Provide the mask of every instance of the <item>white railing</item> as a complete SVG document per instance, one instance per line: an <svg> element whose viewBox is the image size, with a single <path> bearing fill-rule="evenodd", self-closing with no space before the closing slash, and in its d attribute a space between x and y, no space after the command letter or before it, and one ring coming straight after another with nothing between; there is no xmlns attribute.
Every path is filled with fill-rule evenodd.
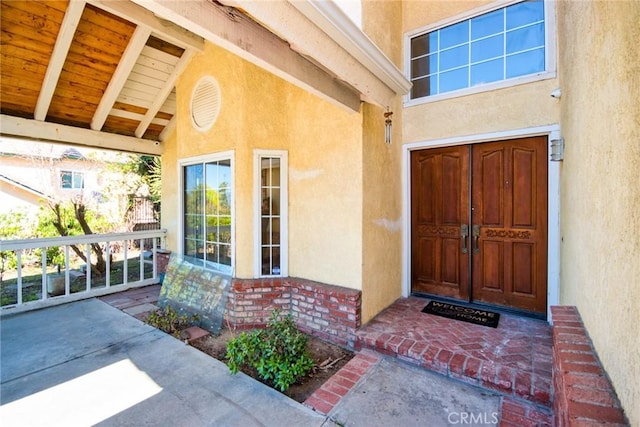
<svg viewBox="0 0 640 427"><path fill-rule="evenodd" d="M10 271L4 271L4 276L0 283L0 316L108 294L159 282L157 250L166 246L166 229L123 233L97 234L50 238L14 240L0 240L0 256L4 255L6 266L7 254L11 252L15 253L15 268ZM47 249L61 248L64 260L63 265L53 266L47 256ZM100 246L104 263L99 271L94 264L98 258L91 250L96 245ZM81 251L87 261L82 260L75 251ZM40 266L29 268L29 265Z"/></svg>

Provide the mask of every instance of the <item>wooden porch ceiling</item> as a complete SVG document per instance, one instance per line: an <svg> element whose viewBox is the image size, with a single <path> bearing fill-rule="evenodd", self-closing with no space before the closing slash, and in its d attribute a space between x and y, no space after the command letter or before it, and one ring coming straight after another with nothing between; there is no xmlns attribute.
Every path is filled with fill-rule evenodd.
<svg viewBox="0 0 640 427"><path fill-rule="evenodd" d="M175 122L176 108L175 81L193 53L204 48L204 40L156 17L133 3L118 1L112 2L72 1L4 0L0 3L1 31L0 111L3 116L3 127L21 128L32 137L47 139L63 125L67 134L77 132L72 138L82 138L82 130L93 130L84 134L88 145L94 145L89 140L97 136L96 131L129 138L104 138L123 150L153 153ZM9 119L34 120L39 123ZM27 123L32 129L26 132Z"/></svg>
<svg viewBox="0 0 640 427"><path fill-rule="evenodd" d="M360 31L349 30L345 35L323 16L332 9L324 10L313 22L290 1L260 2L233 0L196 0L184 1L162 0L0 0L0 135L150 154L162 154L164 141L177 122L175 83L193 54L204 49L205 40L222 47L282 78L351 111L359 111L362 100L384 106L395 95L405 93L411 83L369 42L362 43ZM346 45L358 47L354 53L342 44L346 36ZM327 35L337 31L342 38L338 40Z"/></svg>

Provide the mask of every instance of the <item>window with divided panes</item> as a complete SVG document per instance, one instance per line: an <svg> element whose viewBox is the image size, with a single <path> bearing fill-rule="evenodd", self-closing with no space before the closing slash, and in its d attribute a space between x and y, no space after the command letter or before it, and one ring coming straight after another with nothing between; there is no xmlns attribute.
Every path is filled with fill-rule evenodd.
<svg viewBox="0 0 640 427"><path fill-rule="evenodd" d="M282 223L281 219L282 205L282 178L281 157L260 156L260 193L261 201L260 224L260 238L261 268L260 275L265 276L273 275L278 276L282 274L281 267L281 231Z"/></svg>
<svg viewBox="0 0 640 427"><path fill-rule="evenodd" d="M410 69L412 84L411 99L425 97L533 74L545 71L545 17L543 0L535 0L517 3L435 30L412 37L410 41L411 64Z"/></svg>
<svg viewBox="0 0 640 427"><path fill-rule="evenodd" d="M216 269L231 273L232 269L233 254L232 241L232 226L231 203L232 198L231 177L231 159L220 159L190 164L183 167L184 199L184 255L191 258L194 262L206 268Z"/></svg>

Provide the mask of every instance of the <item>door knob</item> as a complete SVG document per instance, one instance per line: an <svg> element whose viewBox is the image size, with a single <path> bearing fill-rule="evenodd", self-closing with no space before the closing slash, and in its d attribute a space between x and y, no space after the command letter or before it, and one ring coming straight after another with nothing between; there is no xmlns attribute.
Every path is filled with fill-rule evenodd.
<svg viewBox="0 0 640 427"><path fill-rule="evenodd" d="M480 226L478 225L473 225L472 229L473 237L473 253L476 254L480 252L480 250L478 244L478 240L480 236Z"/></svg>

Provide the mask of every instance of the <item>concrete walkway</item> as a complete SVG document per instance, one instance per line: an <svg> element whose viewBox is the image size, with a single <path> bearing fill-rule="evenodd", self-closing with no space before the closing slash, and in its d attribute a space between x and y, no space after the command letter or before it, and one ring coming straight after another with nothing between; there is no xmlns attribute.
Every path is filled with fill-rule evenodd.
<svg viewBox="0 0 640 427"><path fill-rule="evenodd" d="M3 318L0 325L0 418L3 426L306 426L361 425L454 425L460 423L460 418L476 414L477 425L491 425L500 409L499 398L475 388L408 366L396 360L382 358L370 372L358 379L356 384L327 415L323 415L242 374L232 376L224 364L179 341L96 299L93 299Z"/></svg>

